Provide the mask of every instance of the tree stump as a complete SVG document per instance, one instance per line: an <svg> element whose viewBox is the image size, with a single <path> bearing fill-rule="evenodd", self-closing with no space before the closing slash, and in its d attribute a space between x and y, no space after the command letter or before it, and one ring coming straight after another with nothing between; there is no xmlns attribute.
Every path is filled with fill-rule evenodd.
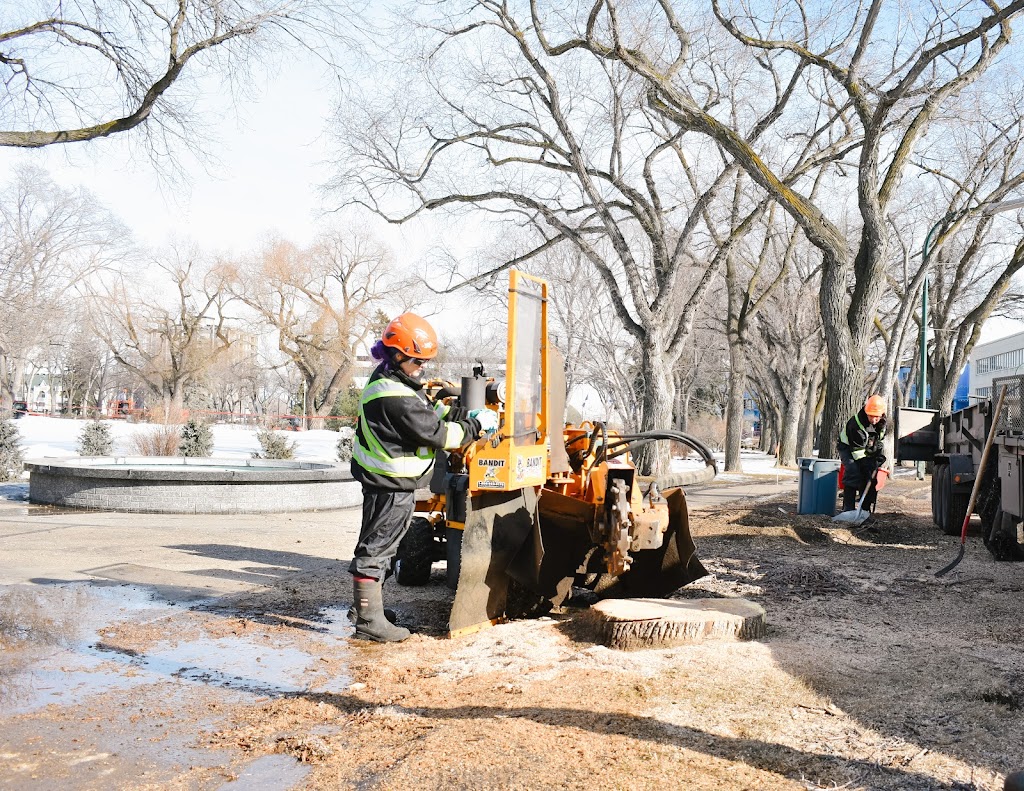
<svg viewBox="0 0 1024 791"><path fill-rule="evenodd" d="M590 607L581 618L581 624L595 641L616 649L628 650L667 647L702 641L708 639L755 639L764 635L766 628L766 612L760 605L741 598L722 598L671 600L639 598L635 599L606 599Z"/></svg>

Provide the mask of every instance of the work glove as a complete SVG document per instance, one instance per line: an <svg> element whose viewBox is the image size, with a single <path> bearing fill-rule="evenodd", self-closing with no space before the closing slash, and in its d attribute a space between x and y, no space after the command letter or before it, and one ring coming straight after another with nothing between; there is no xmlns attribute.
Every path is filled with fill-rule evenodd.
<svg viewBox="0 0 1024 791"><path fill-rule="evenodd" d="M497 431L498 425L498 418L496 413L492 410L485 408L472 410L468 413L468 417L477 420L480 425L480 430L490 435Z"/></svg>

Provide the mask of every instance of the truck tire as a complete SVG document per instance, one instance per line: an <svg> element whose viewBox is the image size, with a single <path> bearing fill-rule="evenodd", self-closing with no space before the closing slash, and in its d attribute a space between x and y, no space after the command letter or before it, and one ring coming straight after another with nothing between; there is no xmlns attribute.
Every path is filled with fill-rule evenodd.
<svg viewBox="0 0 1024 791"><path fill-rule="evenodd" d="M995 516L990 532L984 535L984 543L996 561L1017 561L1024 560L1024 547L1019 544L1017 538L1017 525L1020 520L1015 515L1004 513L1000 507Z"/></svg>
<svg viewBox="0 0 1024 791"><path fill-rule="evenodd" d="M948 464L938 464L933 468L931 491L932 521L941 528L946 522L946 513L948 509L948 490L949 468Z"/></svg>
<svg viewBox="0 0 1024 791"><path fill-rule="evenodd" d="M970 503L970 494L963 494L953 493L950 486L950 493L948 518L946 522L943 526L943 531L946 535L955 536L961 535L964 521L967 515L967 510Z"/></svg>
<svg viewBox="0 0 1024 791"><path fill-rule="evenodd" d="M996 463L990 463L986 469L975 508L975 513L979 514L982 524L982 536L988 536L992 532L997 516L1001 511L1001 481L998 475Z"/></svg>
<svg viewBox="0 0 1024 791"><path fill-rule="evenodd" d="M409 528L399 545L395 560L395 576L398 583L405 586L422 586L429 582L434 551L433 529L431 523L423 517L415 517L411 520Z"/></svg>

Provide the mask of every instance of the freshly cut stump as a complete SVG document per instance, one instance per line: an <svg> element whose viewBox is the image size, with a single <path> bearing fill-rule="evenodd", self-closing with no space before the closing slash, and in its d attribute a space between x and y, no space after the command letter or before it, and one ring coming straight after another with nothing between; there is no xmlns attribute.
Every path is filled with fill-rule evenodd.
<svg viewBox="0 0 1024 791"><path fill-rule="evenodd" d="M675 646L710 639L755 639L764 635L766 628L766 612L759 604L740 598L721 598L673 600L639 598L635 599L605 599L590 607L583 615L581 621L596 641L613 648L627 650Z"/></svg>

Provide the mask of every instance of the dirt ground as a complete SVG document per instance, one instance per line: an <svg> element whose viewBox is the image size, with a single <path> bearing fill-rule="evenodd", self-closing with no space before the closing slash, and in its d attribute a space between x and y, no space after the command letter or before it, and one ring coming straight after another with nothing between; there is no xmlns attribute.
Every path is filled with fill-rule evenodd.
<svg viewBox="0 0 1024 791"><path fill-rule="evenodd" d="M400 645L354 643L342 611L351 598L343 561L278 577L262 590L195 606L178 606L101 625L94 638L95 671L122 678L73 705L54 702L0 718L0 788L49 788L574 789L1001 789L1005 773L1024 768L1024 626L1024 567L993 562L977 538L971 538L964 563L943 579L933 573L956 556L957 540L942 535L930 522L927 482L899 478L883 494L874 524L850 531L821 516L797 516L794 496L690 514L694 539L709 576L680 591L676 597L742 596L768 611L768 635L754 642L706 642L668 649L621 652L590 643L580 635L572 608L546 619L508 623L455 641L443 637L451 595L439 563L425 588L401 588L389 582L385 598L418 633ZM237 653L234 682L177 657L158 675L160 649L201 638ZM87 603L34 626L55 644L82 619ZM298 649L314 659L297 680L281 683ZM6 672L7 696L17 702L16 675L9 664Z"/></svg>

